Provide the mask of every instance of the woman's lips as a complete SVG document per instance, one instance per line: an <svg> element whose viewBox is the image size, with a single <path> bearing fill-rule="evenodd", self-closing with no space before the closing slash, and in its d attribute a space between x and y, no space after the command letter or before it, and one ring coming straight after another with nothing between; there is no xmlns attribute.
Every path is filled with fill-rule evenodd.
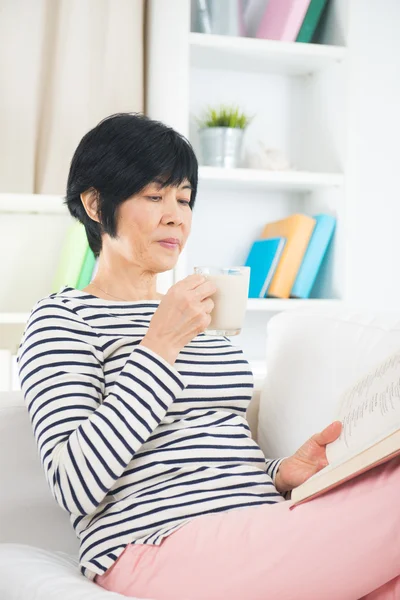
<svg viewBox="0 0 400 600"><path fill-rule="evenodd" d="M179 245L179 243L172 243L164 241L160 241L159 244L164 247L170 249L174 249L178 247Z"/></svg>

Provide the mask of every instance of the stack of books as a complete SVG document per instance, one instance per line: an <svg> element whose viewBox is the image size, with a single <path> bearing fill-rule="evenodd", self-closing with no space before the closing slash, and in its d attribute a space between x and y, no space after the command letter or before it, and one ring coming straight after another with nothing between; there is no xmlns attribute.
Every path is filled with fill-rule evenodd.
<svg viewBox="0 0 400 600"><path fill-rule="evenodd" d="M310 296L333 235L336 223L335 217L327 214L318 214L312 217L302 214L294 214L284 219L266 224L260 238L254 241L247 258L245 265L250 267L249 298L297 298L306 299Z"/></svg>
<svg viewBox="0 0 400 600"><path fill-rule="evenodd" d="M313 41L317 27L327 5L327 0L247 0L244 9L244 26L247 36L280 41L309 43Z"/></svg>
<svg viewBox="0 0 400 600"><path fill-rule="evenodd" d="M72 287L81 290L85 288L91 281L94 275L96 268L96 259L92 251L89 246L85 230L81 222L75 221L70 227L63 245L61 253L61 257L52 284L52 292L57 292L65 286Z"/></svg>

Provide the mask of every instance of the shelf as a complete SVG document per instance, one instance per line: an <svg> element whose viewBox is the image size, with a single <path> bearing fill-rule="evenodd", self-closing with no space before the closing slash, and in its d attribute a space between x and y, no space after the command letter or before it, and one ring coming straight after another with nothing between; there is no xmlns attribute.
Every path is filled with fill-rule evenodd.
<svg viewBox="0 0 400 600"><path fill-rule="evenodd" d="M308 299L304 300L296 299L248 299L247 311L255 311L278 312L303 308L309 308L318 309L338 306L342 304L343 300L331 299Z"/></svg>
<svg viewBox="0 0 400 600"><path fill-rule="evenodd" d="M0 326L5 325L25 325L29 317L29 313L0 313Z"/></svg>
<svg viewBox="0 0 400 600"><path fill-rule="evenodd" d="M204 166L199 166L199 185L203 187L211 183L215 187L219 186L226 189L230 186L236 190L242 189L251 190L272 190L311 191L322 188L337 187L342 187L344 180L343 175L338 173L324 173L300 171L273 171L249 169L245 168L232 169Z"/></svg>
<svg viewBox="0 0 400 600"><path fill-rule="evenodd" d="M4 213L13 214L17 213L26 214L49 214L68 215L68 209L63 203L63 198L60 196L52 195L30 194L12 194L0 193L0 213Z"/></svg>
<svg viewBox="0 0 400 600"><path fill-rule="evenodd" d="M346 48L337 46L276 41L251 38L213 35L198 33L189 33L191 66L210 69L226 69L238 71L267 72L294 75L307 75L343 61L346 55Z"/></svg>
<svg viewBox="0 0 400 600"><path fill-rule="evenodd" d="M326 307L332 307L340 305L343 301L332 299L309 299L305 300L289 299L249 299L247 305L247 310L250 311L278 312L308 307L315 309ZM0 313L0 327L5 325L24 326L29 318L29 313Z"/></svg>

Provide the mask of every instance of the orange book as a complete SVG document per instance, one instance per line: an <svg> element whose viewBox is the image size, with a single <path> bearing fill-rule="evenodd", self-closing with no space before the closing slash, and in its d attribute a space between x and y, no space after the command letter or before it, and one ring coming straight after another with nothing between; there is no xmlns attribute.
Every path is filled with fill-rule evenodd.
<svg viewBox="0 0 400 600"><path fill-rule="evenodd" d="M314 229L316 222L314 218L301 214L294 214L286 218L275 222L268 223L264 228L261 238L266 239L280 237L286 238L286 242L279 262L268 290L268 296L280 298L289 298L293 286Z"/></svg>

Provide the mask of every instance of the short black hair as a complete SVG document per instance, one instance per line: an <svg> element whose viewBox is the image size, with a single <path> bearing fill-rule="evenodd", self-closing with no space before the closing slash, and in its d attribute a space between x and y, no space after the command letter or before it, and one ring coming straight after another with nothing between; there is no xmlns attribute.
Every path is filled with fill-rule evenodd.
<svg viewBox="0 0 400 600"><path fill-rule="evenodd" d="M162 181L163 188L170 185L179 186L186 178L192 187L190 205L193 210L197 191L198 179L198 164L193 148L187 139L173 129L158 121L153 120L140 113L118 113L103 120L82 138L73 156L70 167L65 201L72 216L76 218L84 225L90 247L97 257L100 253L102 245L101 234L106 233L112 237L116 237L116 210L119 205L154 181ZM87 215L79 195L91 188L98 194L99 216L101 223L94 221Z"/></svg>

